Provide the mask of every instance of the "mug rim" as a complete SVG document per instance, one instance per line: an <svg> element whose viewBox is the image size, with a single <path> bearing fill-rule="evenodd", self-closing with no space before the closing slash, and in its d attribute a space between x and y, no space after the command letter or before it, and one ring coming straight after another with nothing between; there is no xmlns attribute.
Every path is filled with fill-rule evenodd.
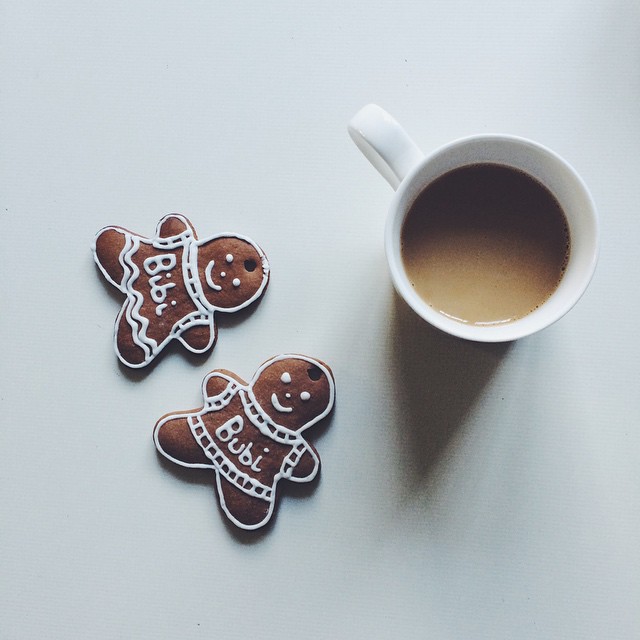
<svg viewBox="0 0 640 640"><path fill-rule="evenodd" d="M579 300L585 292L594 274L599 252L599 222L595 203L586 184L570 163L548 147L529 139L515 135L490 133L472 135L456 139L435 149L421 161L407 174L398 187L390 203L385 230L385 250L393 284L398 293L420 317L435 327L453 336L479 342L507 342L531 335L551 325L564 316ZM516 320L494 325L485 326L465 323L448 317L428 304L413 288L404 268L401 252L401 232L404 221L413 203L419 194L436 179L454 168L488 162L480 158L456 162L451 167L424 180L419 179L426 169L444 156L477 144L489 145L510 145L521 150L533 151L539 159L546 158L565 172L564 183L568 176L584 201L585 207L580 209L581 215L587 222L588 231L582 234L583 246L587 254L586 264L583 264L571 291L564 292L562 301L558 302L558 289L536 310ZM534 175L515 163L503 161L499 163ZM544 179L533 176L541 182L557 196ZM570 228L573 251L574 229ZM553 299L555 308L550 311Z"/></svg>

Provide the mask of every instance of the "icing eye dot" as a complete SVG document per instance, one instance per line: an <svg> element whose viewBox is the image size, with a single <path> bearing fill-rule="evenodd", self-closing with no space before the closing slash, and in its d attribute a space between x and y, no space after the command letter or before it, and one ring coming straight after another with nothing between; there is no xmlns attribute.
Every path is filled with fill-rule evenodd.
<svg viewBox="0 0 640 640"><path fill-rule="evenodd" d="M167 278L171 278L172 277L172 273L171 272L167 272L166 276Z"/></svg>
<svg viewBox="0 0 640 640"><path fill-rule="evenodd" d="M240 279L239 278L235 278L232 283L234 287L239 287L241 283Z"/></svg>
<svg viewBox="0 0 640 640"><path fill-rule="evenodd" d="M244 261L244 265L245 269L249 272L253 272L256 269L257 265L256 261L252 259L248 259Z"/></svg>
<svg viewBox="0 0 640 640"><path fill-rule="evenodd" d="M227 263L232 263L233 261L233 255L231 254L227 254L225 259Z"/></svg>
<svg viewBox="0 0 640 640"><path fill-rule="evenodd" d="M288 372L284 372L280 378L283 383L287 384L291 383L291 377L289 373Z"/></svg>
<svg viewBox="0 0 640 640"><path fill-rule="evenodd" d="M291 397L291 393L286 393L285 396L288 399L292 398Z"/></svg>
<svg viewBox="0 0 640 640"><path fill-rule="evenodd" d="M311 394L309 392L305 391L303 391L300 395L301 400L303 401L307 401L311 398Z"/></svg>
<svg viewBox="0 0 640 640"><path fill-rule="evenodd" d="M269 448L264 447L266 448L263 449L264 453L268 453L269 452Z"/></svg>
<svg viewBox="0 0 640 640"><path fill-rule="evenodd" d="M314 366L311 366L307 371L308 376L311 380L315 381L319 380L322 376L322 372L318 367Z"/></svg>
<svg viewBox="0 0 640 640"><path fill-rule="evenodd" d="M224 277L226 276L226 272L222 271L221 273L220 271L220 277Z"/></svg>
<svg viewBox="0 0 640 640"><path fill-rule="evenodd" d="M176 306L177 303L176 300L172 300L171 303L172 306Z"/></svg>

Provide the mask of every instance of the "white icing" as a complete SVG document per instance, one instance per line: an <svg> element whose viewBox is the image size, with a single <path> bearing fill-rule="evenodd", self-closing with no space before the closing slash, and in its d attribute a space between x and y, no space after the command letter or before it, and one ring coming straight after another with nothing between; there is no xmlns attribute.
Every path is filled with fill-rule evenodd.
<svg viewBox="0 0 640 640"><path fill-rule="evenodd" d="M205 377L202 384L202 393L205 400L205 406L207 411L218 410L228 405L238 392L240 388L239 383L233 378L228 375L215 371ZM209 395L207 391L208 381L213 378L220 378L226 381L226 385L223 391L213 395Z"/></svg>
<svg viewBox="0 0 640 640"><path fill-rule="evenodd" d="M277 396L275 392L271 395L271 403L274 408L279 412L284 413L289 413L293 411L293 408L282 405L279 401Z"/></svg>
<svg viewBox="0 0 640 640"><path fill-rule="evenodd" d="M233 255L231 254L227 254L226 257L226 262L228 263L232 263L233 261Z"/></svg>
<svg viewBox="0 0 640 640"><path fill-rule="evenodd" d="M211 468L215 471L221 507L229 519L241 529L255 529L261 527L271 518L275 502L277 482L283 478L298 482L309 482L316 476L319 468L319 457L298 432L292 432L273 423L269 424L252 391L252 386L265 368L274 362L286 358L300 358L321 369L326 376L329 387L329 395L326 408L317 416L301 427L300 431L326 416L333 407L335 392L333 380L329 372L322 364L304 356L290 356L284 355L272 359L261 366L249 385L242 385L226 374L214 372L205 378L202 385L205 406L198 412L168 415L158 422L154 431L154 440L157 448L165 457L182 466L189 467ZM163 450L158 439L158 434L165 423L175 420L186 420L192 435L208 459L208 463L191 463L177 459ZM257 523L247 524L238 519L235 506L226 504L225 494L230 488L266 502L268 506L263 520ZM247 444L239 444L237 436L241 431L256 428L263 434L282 444L269 460L271 466L280 462L272 478L261 481L250 473L262 472L261 462L270 451L268 447L261 447L262 453L252 450L260 447L250 436L250 431L244 433L243 438ZM202 417L228 407L238 394L242 400L242 414L237 414L216 429L214 438L208 431ZM213 396L206 395L207 382L214 376L228 381L223 391ZM313 468L306 476L294 475L295 469L304 455L313 460ZM223 479L229 484L221 485ZM227 442L226 448L220 445Z"/></svg>
<svg viewBox="0 0 640 640"><path fill-rule="evenodd" d="M235 416L221 425L221 426L216 429L215 434L222 442L227 442L232 439L232 437L242 431L244 424L243 419L239 416Z"/></svg>
<svg viewBox="0 0 640 640"><path fill-rule="evenodd" d="M215 265L215 261L211 260L205 269L205 278L207 283L210 288L218 291L222 291L222 287L214 282L212 276L212 271Z"/></svg>
<svg viewBox="0 0 640 640"><path fill-rule="evenodd" d="M155 275L160 272L166 272L175 267L177 262L176 255L172 253L162 254L150 257L144 260L143 266L147 274L151 275Z"/></svg>
<svg viewBox="0 0 640 640"><path fill-rule="evenodd" d="M287 444L291 444L298 441L301 438L297 432L276 423L264 410L259 404L252 391L248 388L244 388L239 391L245 414L251 422L261 433L277 442Z"/></svg>
<svg viewBox="0 0 640 640"><path fill-rule="evenodd" d="M239 447L235 447L238 442L238 438L234 437L228 444L229 451L234 454L237 455L241 453L242 453L246 446L247 445L243 444Z"/></svg>
<svg viewBox="0 0 640 640"><path fill-rule="evenodd" d="M178 464L183 466L201 468L213 467L218 478L222 476L241 490L249 495L261 498L269 502L273 500L274 496L275 482L271 488L239 469L225 454L216 443L209 436L201 417L206 412L202 411L194 414L168 415L156 425L154 440L159 451L169 459ZM163 424L170 419L186 418L193 436L213 464L193 463L187 463L175 458L163 450L158 440L158 433ZM225 508L223 503L223 508L229 517L235 522L234 518Z"/></svg>
<svg viewBox="0 0 640 640"><path fill-rule="evenodd" d="M142 294L135 290L132 285L140 275L140 271L133 260L133 256L138 250L141 242L140 238L131 234L125 234L125 245L120 255L119 260L124 272L122 286L128 295L127 300L123 306L116 322L116 331L114 335L114 341L118 355L125 362L120 355L117 346L117 328L123 315L132 330L132 337L134 344L141 348L145 356L145 362L149 361L153 356L154 351L157 347L157 342L146 334L150 321L139 313L144 301Z"/></svg>
<svg viewBox="0 0 640 640"><path fill-rule="evenodd" d="M241 282L239 278L234 278L234 280L232 282L233 286L237 288L238 287L240 286Z"/></svg>
<svg viewBox="0 0 640 640"><path fill-rule="evenodd" d="M244 421L242 417L237 415L226 422L215 430L215 434L222 442L226 442L229 452L237 457L239 463L252 469L257 472L261 471L257 464L264 457L260 455L254 459L252 452L253 442L239 444L238 438L234 436L242 431L244 427ZM266 454L269 449L262 449Z"/></svg>
<svg viewBox="0 0 640 640"><path fill-rule="evenodd" d="M165 274L168 279L172 273L168 270L175 267L177 262L176 255L172 253L168 254L153 256L148 258L144 261L143 266L147 274L151 276L148 281L150 289L150 295L152 299L157 305L155 310L156 316L161 316L163 311L167 306L165 302L167 295L167 290L177 285L174 283L161 284L162 276L162 272L166 272Z"/></svg>
<svg viewBox="0 0 640 640"><path fill-rule="evenodd" d="M194 301L198 306L211 312L220 311L227 313L234 312L245 308L261 296L268 283L270 270L268 261L262 249L249 238L240 234L228 233L224 233L191 243L189 249L188 266L184 273L190 274L185 279L185 283ZM234 307L220 308L211 303L206 297L202 288L202 284L198 276L198 251L199 247L215 239L225 238L227 237L242 240L252 246L259 258L262 269L262 281L255 294Z"/></svg>
<svg viewBox="0 0 640 640"><path fill-rule="evenodd" d="M284 354L276 356L262 364L260 368L255 373L250 386L256 381L264 370L269 366L277 362L290 359L297 359L305 361L311 365L317 367L323 374L328 384L328 389L329 393L327 401L327 405L321 413L311 419L299 428L296 433L299 433L322 419L332 410L335 400L335 384L332 376L327 367L320 362L310 357L296 354ZM260 407L251 389L248 394L250 400L260 411L260 417L268 424L268 417ZM278 429L286 432L288 430L278 424ZM255 418L248 414L255 424Z"/></svg>
<svg viewBox="0 0 640 640"><path fill-rule="evenodd" d="M154 275L149 279L150 293L151 297L155 302L159 304L165 301L167 294L167 290L176 286L176 284L172 282L164 284L158 284L161 280L162 276L158 275Z"/></svg>
<svg viewBox="0 0 640 640"><path fill-rule="evenodd" d="M253 442L251 442L247 445L243 445L242 451L238 457L239 462L244 465L250 467L253 462L253 458L251 453L251 449L253 445Z"/></svg>
<svg viewBox="0 0 640 640"><path fill-rule="evenodd" d="M220 277L224 278L225 276L226 278L226 272L222 271L221 273L220 271Z"/></svg>
<svg viewBox="0 0 640 640"><path fill-rule="evenodd" d="M225 233L196 240L189 222L184 216L172 214L162 218L156 227L156 238L146 239L117 227L107 227L98 232L97 236L106 231L116 231L124 237L123 247L118 258L123 274L121 282L114 282L98 258L95 240L92 246L95 260L106 279L126 294L127 298L118 315L114 335L114 347L119 358L125 365L138 369L149 364L171 339L178 338L189 351L199 353L208 350L215 341L214 311L234 312L246 307L259 297L267 285L269 274L269 264L262 250L250 239L239 234ZM255 250L261 262L263 276L261 284L253 296L232 308L220 309L206 299L198 272L198 247L213 240L227 237L239 239L251 245ZM178 261L178 252L182 252L181 257L182 275L186 292L196 309L177 321L167 336L160 343L147 335L150 320L140 313L146 298L134 287L141 274L133 259L142 244L162 252L144 259L143 269L149 279L152 300L156 303L155 315L161 316L167 305L167 290L176 284L162 284L152 277L161 274L171 277L170 270L176 268ZM118 328L123 322L127 322L133 343L143 351L142 362L133 363L126 360L119 350L117 338ZM194 326L208 326L210 338L207 345L201 348L194 348L181 337L181 333ZM159 237L163 225L168 218L176 218L182 221L185 230L180 233L166 238ZM205 270L205 278L209 286L216 291L221 289L212 279L213 261ZM176 306L177 302L173 300L170 305Z"/></svg>
<svg viewBox="0 0 640 640"><path fill-rule="evenodd" d="M289 399L292 397L291 394L292 393L286 393L285 396L288 400Z"/></svg>
<svg viewBox="0 0 640 640"><path fill-rule="evenodd" d="M284 372L280 378L283 383L288 384L292 382L291 376L288 372Z"/></svg>
<svg viewBox="0 0 640 640"><path fill-rule="evenodd" d="M305 391L303 391L302 393L301 391L300 397L302 401L307 401L311 398L311 394L309 392Z"/></svg>

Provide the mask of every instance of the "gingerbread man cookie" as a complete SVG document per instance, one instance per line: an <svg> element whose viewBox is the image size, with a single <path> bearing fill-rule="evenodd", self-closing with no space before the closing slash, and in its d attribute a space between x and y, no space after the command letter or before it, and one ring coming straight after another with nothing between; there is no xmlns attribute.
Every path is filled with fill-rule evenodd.
<svg viewBox="0 0 640 640"><path fill-rule="evenodd" d="M172 214L160 219L154 238L145 238L120 227L110 226L99 231L92 248L95 260L106 279L127 296L115 325L115 349L120 360L129 367L138 368L148 365L173 338L177 339L193 353L204 353L214 345L217 335L214 312L234 312L247 306L263 294L269 280L269 267L265 254L251 239L236 234L225 233L199 240L189 220L182 215Z"/></svg>
<svg viewBox="0 0 640 640"><path fill-rule="evenodd" d="M215 472L218 494L222 509L233 523L242 529L256 529L267 523L271 517L276 503L276 487L281 478L296 482L309 482L317 475L321 461L314 447L303 438L302 432L329 414L334 405L335 387L332 372L326 364L303 355L279 355L262 364L248 384L231 372L217 369L206 376L202 385L204 407L189 412L168 414L159 420L154 429L154 441L159 452L171 461L184 467L209 468Z"/></svg>

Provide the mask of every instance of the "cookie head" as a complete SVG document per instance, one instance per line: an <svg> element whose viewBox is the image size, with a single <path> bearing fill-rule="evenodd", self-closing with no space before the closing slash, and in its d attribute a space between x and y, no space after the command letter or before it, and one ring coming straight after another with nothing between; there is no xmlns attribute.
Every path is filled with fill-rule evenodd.
<svg viewBox="0 0 640 640"><path fill-rule="evenodd" d="M302 431L322 418L330 412L333 406L335 391L333 376L328 366L321 362L304 356L278 356L265 363L258 371L252 385L253 394L263 411L277 424L293 431Z"/></svg>
<svg viewBox="0 0 640 640"><path fill-rule="evenodd" d="M254 243L244 237L228 235L206 240L198 244L197 265L198 273L204 296L211 305L221 310L232 311L247 305L260 296L267 284L269 271L266 256Z"/></svg>

